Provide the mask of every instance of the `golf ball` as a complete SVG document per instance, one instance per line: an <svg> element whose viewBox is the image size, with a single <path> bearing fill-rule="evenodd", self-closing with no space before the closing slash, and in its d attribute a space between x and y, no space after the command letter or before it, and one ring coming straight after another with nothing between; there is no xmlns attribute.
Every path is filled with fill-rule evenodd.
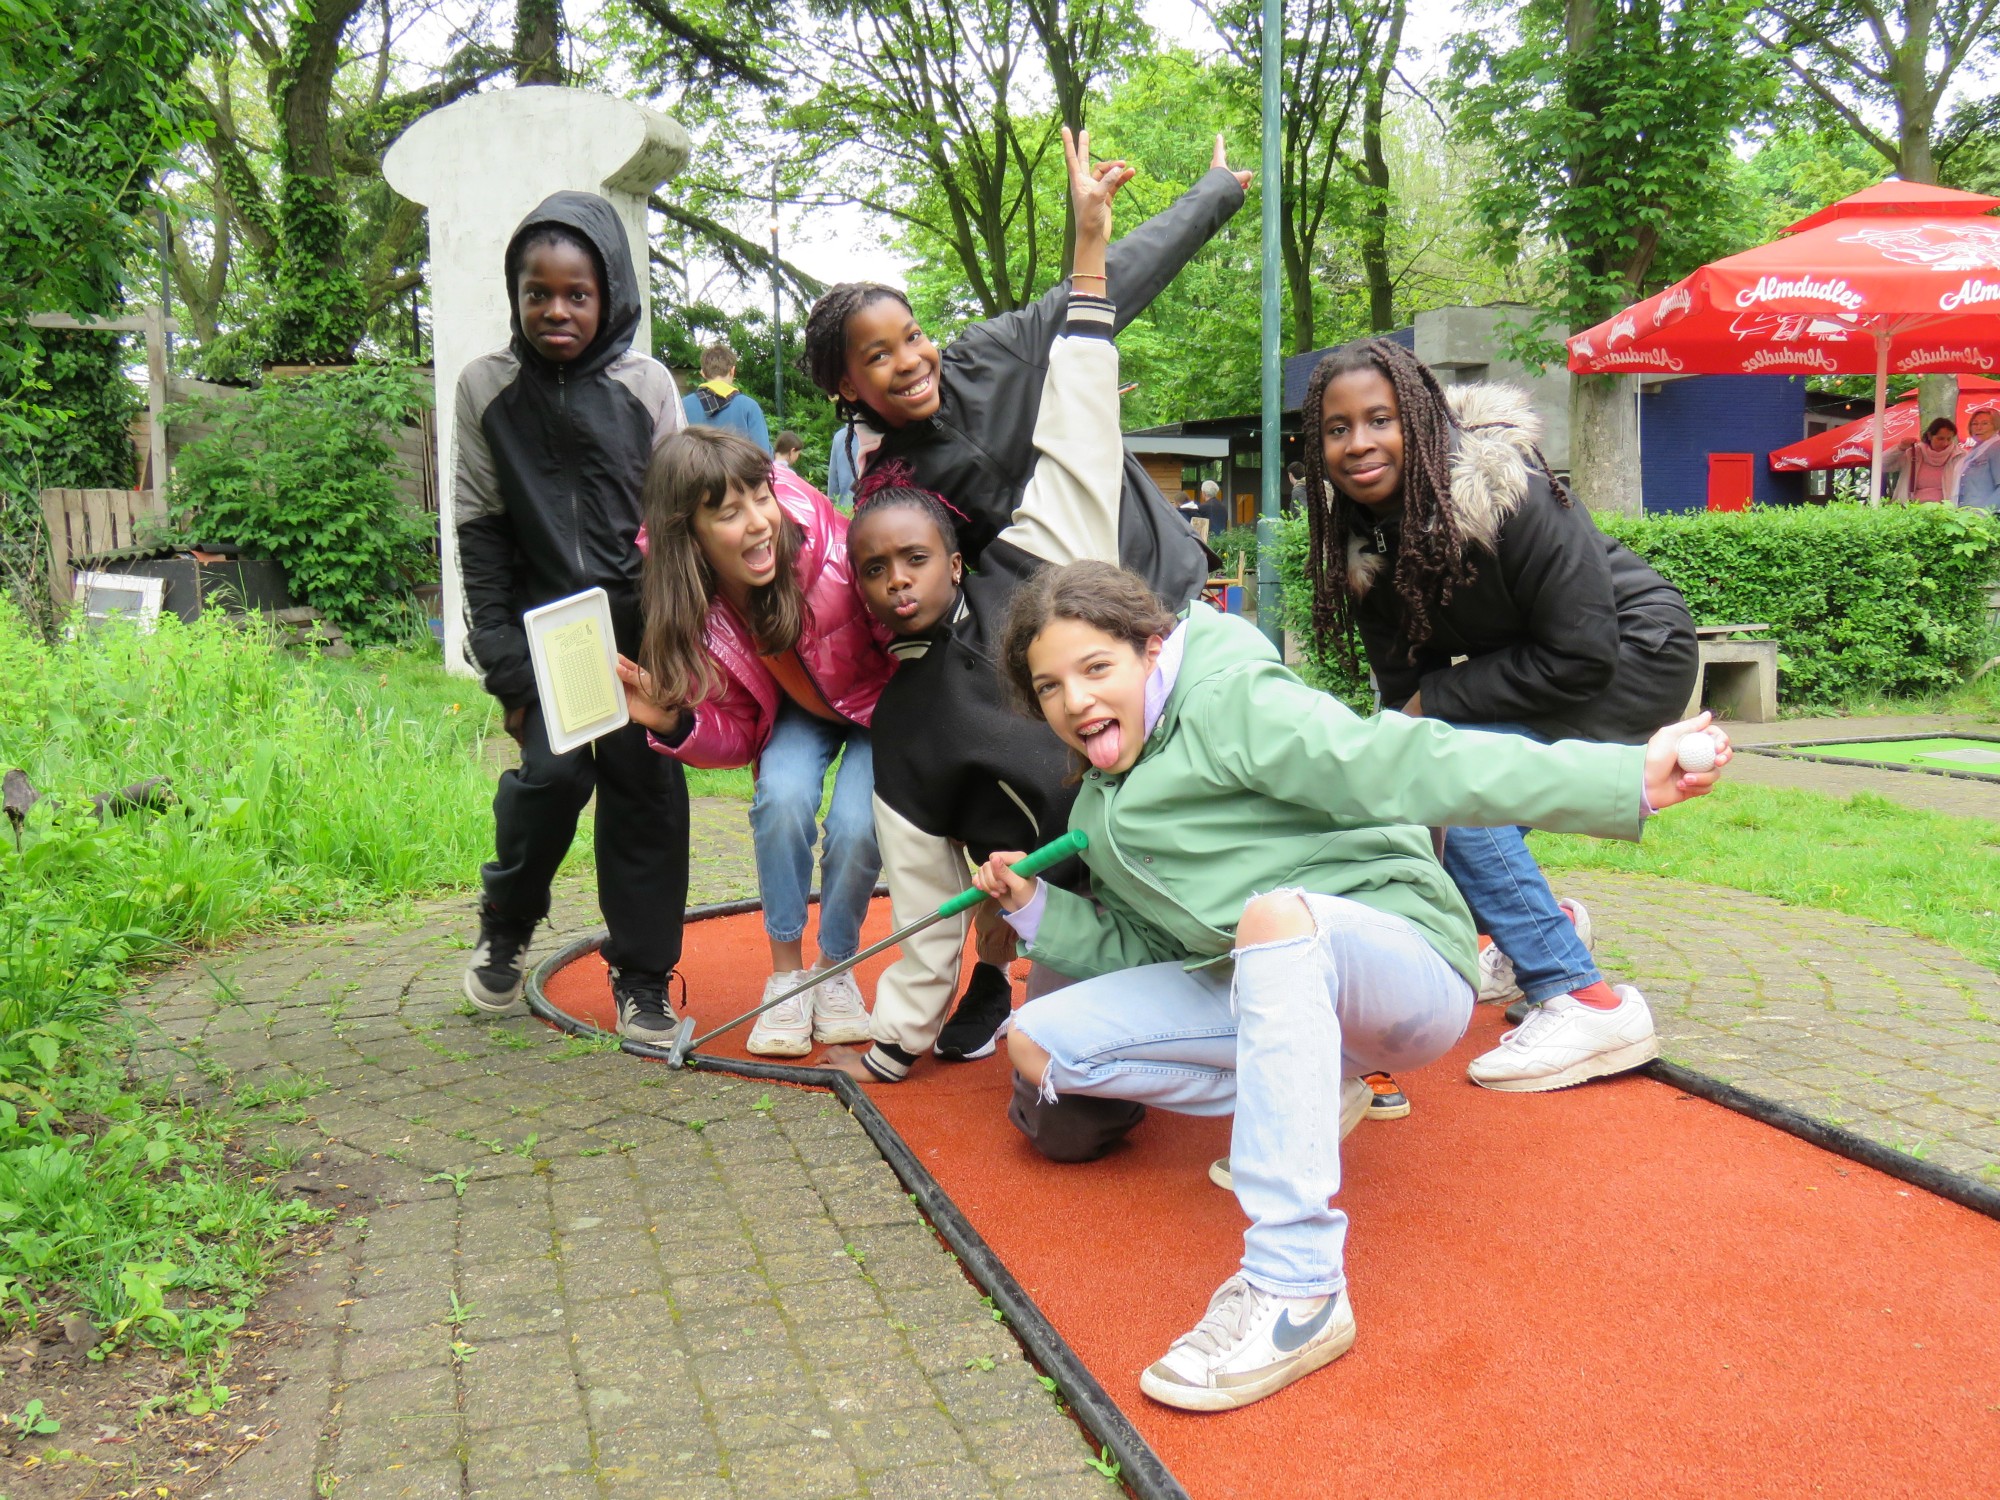
<svg viewBox="0 0 2000 1500"><path fill-rule="evenodd" d="M1713 738L1702 730L1682 736L1677 747L1677 761L1683 772L1696 773L1707 772L1714 768L1716 760L1716 747Z"/></svg>

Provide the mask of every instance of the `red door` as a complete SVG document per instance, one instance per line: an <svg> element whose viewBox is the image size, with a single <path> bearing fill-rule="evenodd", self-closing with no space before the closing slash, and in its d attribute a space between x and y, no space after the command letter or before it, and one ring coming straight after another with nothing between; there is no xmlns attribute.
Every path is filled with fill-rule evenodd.
<svg viewBox="0 0 2000 1500"><path fill-rule="evenodd" d="M1744 511L1750 503L1754 484L1754 455L1746 453L1709 453L1707 509L1713 511Z"/></svg>

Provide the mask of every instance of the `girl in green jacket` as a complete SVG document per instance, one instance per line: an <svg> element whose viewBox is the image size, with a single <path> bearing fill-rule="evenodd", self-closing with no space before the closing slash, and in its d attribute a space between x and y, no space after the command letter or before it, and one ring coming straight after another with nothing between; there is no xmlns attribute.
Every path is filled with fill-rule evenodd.
<svg viewBox="0 0 2000 1500"><path fill-rule="evenodd" d="M1647 814L1709 790L1717 774L1678 771L1679 738L1708 728L1708 715L1659 731L1646 746L1533 742L1391 713L1366 721L1289 673L1254 627L1196 604L1177 622L1136 576L1102 562L1048 569L1017 592L1002 642L1001 666L1019 697L1086 761L1070 825L1087 833L1094 900L1012 875L1016 852L997 853L978 871L978 885L1000 902L1031 958L1082 981L1021 1008L1008 1043L1013 1064L1046 1100L1072 1094L1132 1100L1196 1115L1234 1114L1227 1174L1250 1223L1240 1270L1221 1284L1201 1321L1140 1377L1143 1391L1166 1404L1198 1412L1245 1406L1333 1360L1352 1345L1355 1328L1342 1273L1346 1215L1329 1204L1340 1188L1339 1141L1367 1104L1366 1072L1415 1069L1441 1056L1464 1034L1479 974L1475 930L1466 906L1433 855L1428 825L1518 825L1636 839ZM1711 729L1719 768L1731 756L1725 736Z"/></svg>

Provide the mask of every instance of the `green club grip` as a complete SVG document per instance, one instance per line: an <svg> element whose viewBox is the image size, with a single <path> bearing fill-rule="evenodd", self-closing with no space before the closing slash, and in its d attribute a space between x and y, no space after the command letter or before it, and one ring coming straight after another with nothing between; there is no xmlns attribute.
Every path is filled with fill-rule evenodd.
<svg viewBox="0 0 2000 1500"><path fill-rule="evenodd" d="M1059 838L1026 855L1011 867L1013 873L1024 878L1034 876L1073 855L1081 854L1088 846L1088 835L1081 830L1071 830ZM939 909L939 917L949 917L970 909L986 898L984 893L976 887L970 887L945 902Z"/></svg>

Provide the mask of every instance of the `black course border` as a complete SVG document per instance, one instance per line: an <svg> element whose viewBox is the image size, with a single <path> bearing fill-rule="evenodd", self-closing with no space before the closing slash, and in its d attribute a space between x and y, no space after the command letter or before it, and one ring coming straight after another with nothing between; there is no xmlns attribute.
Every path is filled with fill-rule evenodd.
<svg viewBox="0 0 2000 1500"><path fill-rule="evenodd" d="M1769 742L1755 745L1733 745L1738 752L1763 755L1775 758L1798 759L1825 764L1894 771L2000 784L2000 773L1982 772L1826 755L1815 752L1815 746L1859 743L1849 739ZM1971 733L1940 734L1932 732L1868 736L1865 742L1892 743L1941 738L1953 738L2000 744L2000 737Z"/></svg>
<svg viewBox="0 0 2000 1500"><path fill-rule="evenodd" d="M1033 1360L1055 1380L1075 1419L1119 1465L1118 1477L1139 1500L1190 1500L1187 1491L1027 1294L1003 1262L917 1158L859 1084L840 1071L692 1054L685 1060L686 1067L749 1078L827 1089L851 1112L970 1277L988 1296ZM602 932L571 942L536 964L525 985L528 1004L533 1015L569 1035L607 1036L553 1006L543 991L547 978L572 961L598 950L607 935ZM689 908L688 923L758 911L762 904L754 899ZM665 1064L669 1049L620 1039L621 1051Z"/></svg>
<svg viewBox="0 0 2000 1500"><path fill-rule="evenodd" d="M827 1089L852 1113L974 1282L986 1292L1035 1362L1054 1378L1077 1420L1120 1465L1119 1478L1140 1500L1189 1500L1188 1493L883 1115L860 1085L840 1071L693 1054L685 1060L686 1067L743 1077ZM1755 1120L1988 1217L2000 1220L2000 1190L1662 1058L1640 1070L1652 1079ZM601 932L571 942L543 959L529 975L525 994L533 1015L569 1035L608 1036L551 1005L544 992L545 980L570 962L598 950L607 934ZM689 908L688 923L761 911L761 902L751 899ZM665 1064L668 1049L620 1039L621 1051Z"/></svg>

